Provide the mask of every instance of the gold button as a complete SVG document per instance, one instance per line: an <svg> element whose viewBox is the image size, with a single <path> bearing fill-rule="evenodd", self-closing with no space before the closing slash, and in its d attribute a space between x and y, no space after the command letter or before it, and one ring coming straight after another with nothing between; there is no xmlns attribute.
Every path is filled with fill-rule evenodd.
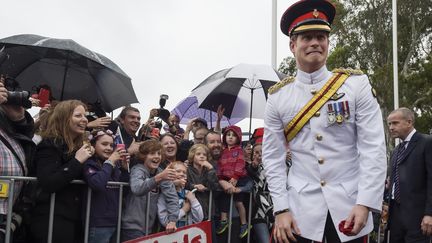
<svg viewBox="0 0 432 243"><path fill-rule="evenodd" d="M315 89L311 89L310 91L312 95L315 95L317 92L317 90Z"/></svg>
<svg viewBox="0 0 432 243"><path fill-rule="evenodd" d="M321 186L325 186L326 182L323 180L320 181Z"/></svg>
<svg viewBox="0 0 432 243"><path fill-rule="evenodd" d="M315 117L319 117L320 115L320 111L317 111L314 115Z"/></svg>
<svg viewBox="0 0 432 243"><path fill-rule="evenodd" d="M323 136L319 134L317 134L316 137L317 140L320 141L323 139Z"/></svg>
<svg viewBox="0 0 432 243"><path fill-rule="evenodd" d="M323 164L324 163L324 159L323 158L319 158L318 161L319 164Z"/></svg>

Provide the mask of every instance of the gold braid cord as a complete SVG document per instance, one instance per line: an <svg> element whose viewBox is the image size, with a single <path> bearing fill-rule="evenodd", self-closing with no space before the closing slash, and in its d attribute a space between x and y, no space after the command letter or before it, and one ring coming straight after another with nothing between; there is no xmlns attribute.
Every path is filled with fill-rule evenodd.
<svg viewBox="0 0 432 243"><path fill-rule="evenodd" d="M361 75L365 74L360 70L358 69L344 68L337 68L332 70L333 73L343 73L349 75Z"/></svg>
<svg viewBox="0 0 432 243"><path fill-rule="evenodd" d="M288 84L293 82L295 79L295 77L287 77L285 78L269 88L268 93L271 94L275 93L276 92L283 87Z"/></svg>

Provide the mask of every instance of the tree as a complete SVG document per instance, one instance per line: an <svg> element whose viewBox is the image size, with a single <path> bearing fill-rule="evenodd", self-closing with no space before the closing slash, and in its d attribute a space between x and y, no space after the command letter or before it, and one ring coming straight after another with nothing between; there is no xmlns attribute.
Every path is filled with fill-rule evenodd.
<svg viewBox="0 0 432 243"><path fill-rule="evenodd" d="M289 57L284 58L282 62L281 62L279 66L278 71L283 73L289 76L295 76L296 72L296 62L294 57L287 56Z"/></svg>

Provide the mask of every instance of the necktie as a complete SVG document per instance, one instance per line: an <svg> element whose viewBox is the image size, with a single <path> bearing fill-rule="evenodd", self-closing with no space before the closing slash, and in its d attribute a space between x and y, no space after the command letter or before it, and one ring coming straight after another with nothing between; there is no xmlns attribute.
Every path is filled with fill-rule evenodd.
<svg viewBox="0 0 432 243"><path fill-rule="evenodd" d="M406 149L405 146L407 142L408 141L404 141L400 144L399 145L395 155L396 156L396 160L395 158L393 166L394 176L394 198L396 202L400 203L400 190L399 169L399 165L402 160L404 156L403 156Z"/></svg>

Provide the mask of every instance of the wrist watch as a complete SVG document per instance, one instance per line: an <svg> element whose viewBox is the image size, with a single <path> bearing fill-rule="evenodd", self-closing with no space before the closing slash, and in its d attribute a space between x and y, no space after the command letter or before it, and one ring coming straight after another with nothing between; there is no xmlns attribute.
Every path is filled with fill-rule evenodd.
<svg viewBox="0 0 432 243"><path fill-rule="evenodd" d="M289 208L285 209L274 212L274 216L276 216L283 213L291 211L288 209Z"/></svg>

